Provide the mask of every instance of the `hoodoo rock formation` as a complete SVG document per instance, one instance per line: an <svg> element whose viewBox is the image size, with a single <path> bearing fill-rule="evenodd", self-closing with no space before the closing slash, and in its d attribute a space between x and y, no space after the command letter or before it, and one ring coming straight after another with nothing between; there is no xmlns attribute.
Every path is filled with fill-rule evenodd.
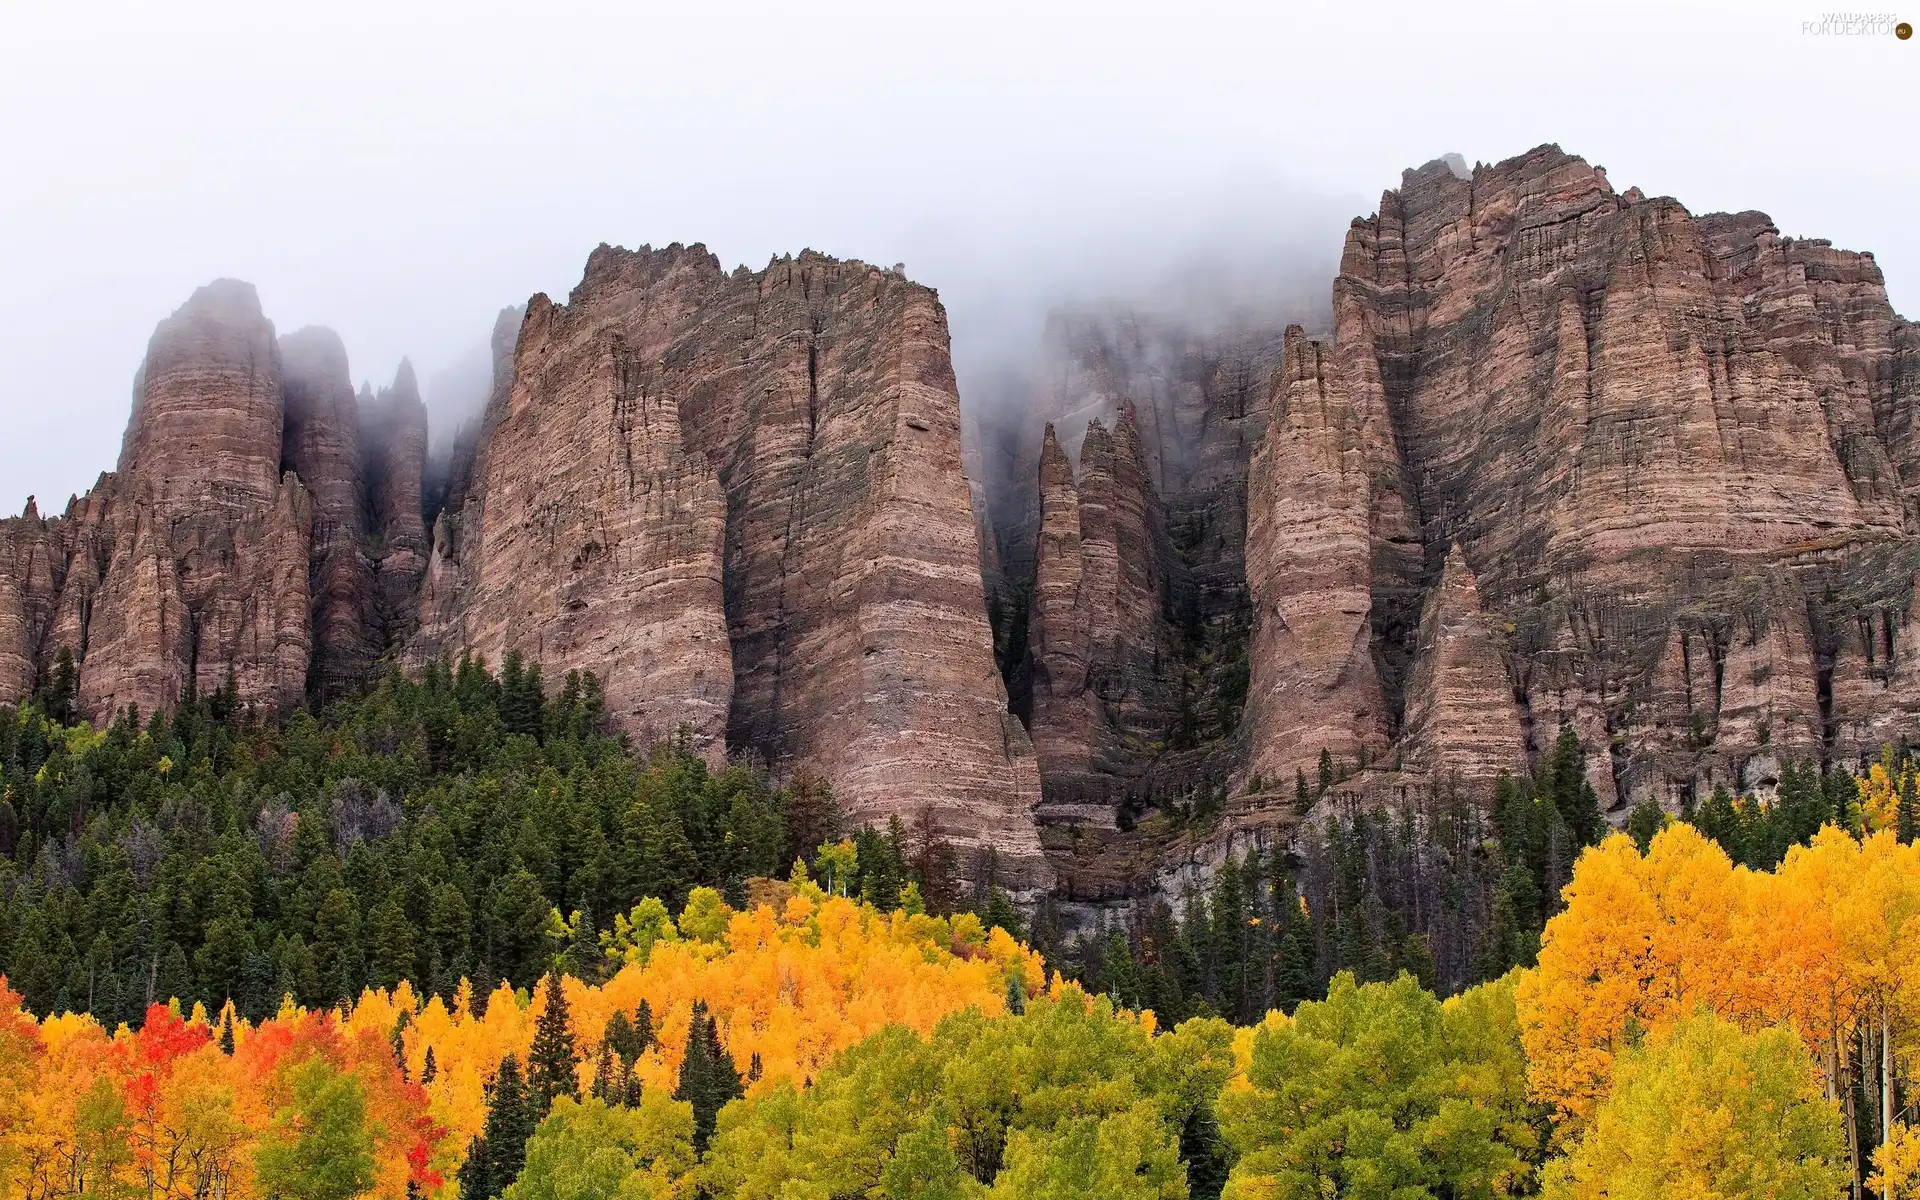
<svg viewBox="0 0 1920 1200"><path fill-rule="evenodd" d="M932 292L888 271L809 253L729 274L700 246L596 251L566 306L535 296L520 332L510 387L494 394L468 480L449 483L463 504L443 516L425 591L416 656L472 650L492 660L516 650L556 671L591 667L603 679L611 712L638 735L667 736L684 727L697 746L748 755L782 773L808 768L827 778L851 820L916 824L986 859L1003 883L1027 891L1048 879L1031 814L1039 793L1034 755L996 674L960 451L959 414L944 314Z"/></svg>

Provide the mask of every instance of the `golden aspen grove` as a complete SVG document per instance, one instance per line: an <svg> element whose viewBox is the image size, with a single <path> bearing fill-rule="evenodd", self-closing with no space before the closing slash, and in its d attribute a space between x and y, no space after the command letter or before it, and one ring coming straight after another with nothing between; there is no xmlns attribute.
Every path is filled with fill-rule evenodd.
<svg viewBox="0 0 1920 1200"><path fill-rule="evenodd" d="M1046 904L1022 913L976 862L969 892L949 851L919 830L842 830L828 790L804 778L781 789L739 766L718 770L670 745L639 755L601 730L590 677L542 697L537 673L513 662L499 679L470 663L274 726L205 698L168 717L92 731L49 705L0 712L0 1200L93 1196L260 1200L1085 1197L1317 1200L1322 1197L1811 1197L1920 1195L1913 1080L1920 1057L1920 867L1913 764L1891 753L1861 777L1791 764L1774 796L1717 796L1676 816L1640 806L1619 833L1601 819L1569 732L1534 777L1502 780L1490 807L1450 794L1394 809L1336 808L1303 824L1293 852L1229 861L1208 893L1069 940L1052 931Z"/></svg>

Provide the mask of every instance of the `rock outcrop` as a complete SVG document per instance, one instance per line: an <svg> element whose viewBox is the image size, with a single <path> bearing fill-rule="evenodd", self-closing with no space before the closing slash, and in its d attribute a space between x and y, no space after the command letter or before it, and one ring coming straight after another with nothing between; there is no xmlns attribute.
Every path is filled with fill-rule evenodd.
<svg viewBox="0 0 1920 1200"><path fill-rule="evenodd" d="M424 518L423 492L428 446L427 414L410 361L402 360L392 386L369 398L363 393L358 407L369 526L375 548L375 609L382 642L396 645L404 641L416 626L419 586L427 568L430 545Z"/></svg>
<svg viewBox="0 0 1920 1200"><path fill-rule="evenodd" d="M749 755L783 774L808 767L827 778L851 821L917 823L962 848L1007 885L1029 891L1048 879L1032 820L1039 780L1027 734L1007 711L983 603L944 314L932 293L892 272L809 254L727 274L702 247L598 251L564 307L536 296L520 330L511 387L491 403L468 482L448 489L464 497L458 514L443 514L423 595L416 656L473 650L492 660L515 649L555 670L590 667L604 680L611 712L638 737L665 736L684 726L697 747Z"/></svg>
<svg viewBox="0 0 1920 1200"><path fill-rule="evenodd" d="M387 642L378 624L372 565L365 552L368 508L361 456L360 421L341 343L330 331L310 328L277 340L251 285L223 279L201 289L157 328L139 374L119 465L57 517L45 519L31 502L22 516L0 521L0 703L31 695L65 648L78 666L78 710L98 723L131 707L144 714L171 707L184 695L228 688L239 703L280 710L330 698L362 683ZM405 527L406 484L388 483L380 510ZM413 540L424 563L416 468L413 478ZM399 608L412 612L410 591Z"/></svg>
<svg viewBox="0 0 1920 1200"><path fill-rule="evenodd" d="M1431 776L1456 774L1464 781L1484 787L1504 773L1522 774L1527 768L1524 729L1503 654L1504 633L1483 610L1475 576L1457 544L1449 550L1440 580L1427 600L1407 690L1401 740L1404 764Z"/></svg>
<svg viewBox="0 0 1920 1200"><path fill-rule="evenodd" d="M381 644L371 566L364 543L367 526L359 431L360 416L350 378L346 347L331 329L311 326L279 339L284 403L283 466L297 474L314 499L310 570L313 659L308 688L321 704L347 693L364 681Z"/></svg>
<svg viewBox="0 0 1920 1200"><path fill-rule="evenodd" d="M64 646L79 665L79 711L100 722L132 705L144 713L171 706L184 691L231 687L241 702L282 708L302 701L312 649L308 575L314 501L297 475L282 472L284 406L278 345L251 286L226 279L203 288L157 328L139 375L119 468L57 518L44 520L32 504L22 516L0 523L0 545L12 559L0 558L0 701L27 695Z"/></svg>
<svg viewBox="0 0 1920 1200"><path fill-rule="evenodd" d="M1920 689L1907 632L1915 575L1914 328L1891 313L1873 257L1783 236L1759 213L1695 217L1674 200L1615 193L1601 169L1545 146L1465 177L1437 162L1413 172L1349 233L1316 392L1339 397L1347 469L1335 471L1333 438L1297 465L1262 472L1249 560L1301 539L1325 539L1324 552L1291 560L1324 564L1323 631L1291 650L1270 639L1316 581L1249 570L1259 602L1252 705L1303 678L1302 663L1342 662L1341 688L1370 693L1361 647L1370 639L1380 701L1351 735L1280 721L1256 725L1253 765L1305 759L1299 737L1398 738L1432 764L1481 773L1517 753L1538 754L1564 721L1582 734L1597 787L1614 806L1648 795L1672 804L1718 782L1765 787L1783 757L1858 758L1913 734ZM1279 463L1299 436L1293 417L1275 418L1261 456ZM1516 697L1523 746L1501 752L1508 695ZM1464 564L1473 563L1484 620L1470 616ZM1287 390L1302 389L1290 351Z"/></svg>
<svg viewBox="0 0 1920 1200"><path fill-rule="evenodd" d="M1029 376L1001 388L1028 391L1024 405L985 403L968 435L997 647L1015 711L1027 722L1040 757L1047 821L1111 827L1130 812L1226 776L1246 685L1248 609L1244 556L1247 466L1267 420L1268 378L1279 360L1280 335L1257 325L1205 330L1124 309L1058 311L1049 320L1040 361Z"/></svg>
<svg viewBox="0 0 1920 1200"><path fill-rule="evenodd" d="M1246 710L1249 779L1291 782L1300 771L1313 771L1322 752L1353 763L1383 750L1387 732L1372 622L1374 514L1390 455L1381 453L1383 413L1357 397L1321 347L1295 325L1286 330L1284 363L1274 379L1269 427L1250 468L1247 569L1253 608L1251 685Z"/></svg>

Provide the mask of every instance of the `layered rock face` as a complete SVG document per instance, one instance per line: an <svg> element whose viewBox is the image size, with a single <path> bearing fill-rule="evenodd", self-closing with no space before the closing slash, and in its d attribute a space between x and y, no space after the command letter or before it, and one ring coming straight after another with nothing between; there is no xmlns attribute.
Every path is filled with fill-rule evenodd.
<svg viewBox="0 0 1920 1200"><path fill-rule="evenodd" d="M231 686L240 703L281 710L312 700L324 701L363 683L374 659L388 647L378 620L373 562L365 552L368 504L361 458L361 413L348 383L345 349L330 330L307 329L277 340L251 285L224 279L202 289L157 328L139 375L119 466L57 518L45 519L31 502L22 516L0 521L0 703L29 696L65 648L79 667L79 711L98 724L133 706L144 714L173 706L182 695ZM382 511L403 528L408 501L405 481L387 484ZM411 505L416 555L424 562L416 467ZM410 590L397 607L412 612Z"/></svg>
<svg viewBox="0 0 1920 1200"><path fill-rule="evenodd" d="M310 570L313 655L310 686L315 698L323 703L346 693L363 681L379 648L372 570L362 538L367 527L359 432L360 413L351 383L345 346L331 329L310 327L280 338L285 417L282 464L305 484L314 500Z"/></svg>
<svg viewBox="0 0 1920 1200"><path fill-rule="evenodd" d="M1306 374L1289 356L1287 416L1272 421L1252 509L1273 515L1250 536L1249 559L1292 541L1319 543L1286 573L1248 569L1256 600L1252 764L1280 768L1350 744L1405 735L1409 755L1477 774L1544 747L1563 720L1583 735L1597 787L1616 805L1646 794L1671 802L1720 781L1764 787L1781 758L1871 755L1889 737L1911 737L1919 693L1909 651L1914 579L1914 328L1893 315L1872 256L1782 237L1759 213L1694 217L1675 201L1614 192L1603 171L1549 146L1466 177L1438 162L1416 171L1350 231L1315 393L1334 397L1344 440L1302 437L1291 411ZM1302 662L1337 661L1363 730L1313 729L1285 695ZM1295 654L1279 645L1305 605L1326 627ZM1365 681L1368 642L1378 685ZM1302 480L1322 480L1303 505ZM1499 749L1518 726L1522 747Z"/></svg>
<svg viewBox="0 0 1920 1200"><path fill-rule="evenodd" d="M1015 711L1028 722L1041 762L1048 819L1111 826L1120 810L1225 774L1246 683L1248 614L1244 564L1247 470L1267 418L1268 379L1279 359L1280 338L1257 325L1207 332L1128 310L1098 309L1054 313L1022 408L984 411L970 432L977 504L991 533L984 568L996 616L997 640Z"/></svg>
<svg viewBox="0 0 1920 1200"><path fill-rule="evenodd" d="M493 400L456 513L442 514L424 596L416 655L474 650L493 660L516 649L556 670L590 667L604 680L611 712L639 737L670 735L683 725L697 746L749 754L783 773L809 767L827 778L851 821L915 821L993 865L1002 883L1028 890L1047 881L1032 818L1039 780L1026 733L1009 713L995 665L978 570L979 552L960 460L959 417L943 312L932 293L894 273L808 254L729 274L701 247L630 251L601 247L565 307L536 296L519 334L511 386Z"/></svg>
<svg viewBox="0 0 1920 1200"><path fill-rule="evenodd" d="M1269 427L1250 469L1247 572L1254 603L1251 684L1246 713L1249 783L1292 783L1298 773L1315 769L1322 750L1354 763L1382 749L1387 737L1383 692L1376 663L1372 589L1376 519L1380 518L1382 541L1398 535L1403 519L1391 432L1382 407L1368 404L1319 344L1294 325L1286 331L1283 367L1275 376Z"/></svg>
<svg viewBox="0 0 1920 1200"><path fill-rule="evenodd" d="M403 641L415 628L419 587L426 570L430 548L422 501L428 444L427 414L410 361L402 360L392 386L360 402L360 434L369 526L375 549L375 614L382 640L392 645Z"/></svg>
<svg viewBox="0 0 1920 1200"><path fill-rule="evenodd" d="M308 580L313 501L300 479L281 470L284 408L279 347L251 286L226 279L202 289L157 328L138 379L119 467L57 519L42 519L34 506L5 523L0 546L11 543L11 565L0 559L0 701L25 696L64 646L78 663L80 711L100 722L133 704L143 713L170 706L185 690L232 686L242 702L281 707L301 702L312 648Z"/></svg>

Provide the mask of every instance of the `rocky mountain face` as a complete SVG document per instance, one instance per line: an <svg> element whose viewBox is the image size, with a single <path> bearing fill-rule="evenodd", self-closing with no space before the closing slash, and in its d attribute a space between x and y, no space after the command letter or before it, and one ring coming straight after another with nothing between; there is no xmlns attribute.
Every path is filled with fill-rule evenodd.
<svg viewBox="0 0 1920 1200"><path fill-rule="evenodd" d="M326 701L364 684L377 658L392 648L396 627L387 614L413 612L412 584L387 585L388 577L426 559L418 483L425 428L417 396L362 403L352 392L344 346L334 332L316 326L277 339L251 285L223 279L201 289L157 328L138 377L120 464L58 517L43 517L31 501L22 516L0 521L0 702L28 696L65 649L78 665L78 709L98 724L132 706L144 714L172 706L181 695L231 686L239 702L277 710ZM411 389L411 371L403 367L396 394Z"/></svg>
<svg viewBox="0 0 1920 1200"><path fill-rule="evenodd" d="M304 695L312 644L309 568L314 502L304 483L282 469L285 408L279 347L250 285L221 280L202 289L157 328L138 378L119 466L58 518L43 518L31 503L22 516L1 522L0 545L11 544L12 563L0 562L0 699L17 699L66 647L79 665L80 710L100 721L133 704L144 714L171 705L184 690L233 686L242 700L274 706L298 704Z"/></svg>
<svg viewBox="0 0 1920 1200"><path fill-rule="evenodd" d="M1920 694L1912 684L1914 327L1892 314L1873 256L1783 237L1760 213L1695 217L1674 200L1613 191L1602 169L1545 147L1466 176L1439 162L1410 173L1348 237L1326 344L1291 335L1253 509L1271 514L1248 543L1256 627L1250 769L1284 775L1312 760L1315 734L1337 756L1396 741L1403 760L1482 777L1541 752L1564 721L1581 733L1596 783L1615 806L1648 795L1671 805L1718 783L1766 787L1784 756L1856 760L1911 732ZM1317 662L1344 728L1296 734L1300 661ZM1253 568L1292 539L1316 539L1323 580ZM1309 608L1325 623L1300 652L1275 654Z"/></svg>
<svg viewBox="0 0 1920 1200"><path fill-rule="evenodd" d="M1920 334L1891 311L1873 256L1783 235L1760 213L1693 216L1676 201L1614 191L1603 171L1549 146L1492 167L1436 162L1412 172L1349 232L1326 337L1288 327L1275 351L1242 360L1253 385L1183 392L1142 343L1056 321L1053 357L1025 410L987 413L970 437L971 467L993 541L984 557L1014 706L1031 725L1047 799L1048 843L1069 893L1091 899L1203 877L1233 847L1283 830L1326 753L1349 787L1396 793L1454 777L1477 789L1539 760L1565 722L1581 735L1597 790L1616 813L1643 796L1673 807L1722 783L1765 790L1788 758L1855 763L1920 731L1915 415ZM1192 809L1224 773L1231 790L1213 834L1106 832L1141 798ZM1194 684L1244 660L1244 689L1215 686L1222 716L1193 745L1175 745ZM1197 595L1201 638L1180 618ZM1212 540L1181 538L1197 513Z"/></svg>
<svg viewBox="0 0 1920 1200"><path fill-rule="evenodd" d="M66 650L79 667L78 706L95 721L229 684L243 702L283 709L359 688L378 663L519 652L549 673L592 669L624 730L829 781L852 823L897 819L961 849L963 873L1100 903L1201 880L1234 849L1286 834L1324 755L1351 787L1407 791L1455 778L1476 789L1539 760L1564 722L1583 739L1595 788L1616 813L1643 796L1673 806L1720 783L1765 790L1786 760L1858 761L1920 729L1920 331L1891 312L1873 256L1783 235L1760 213L1693 215L1673 200L1614 190L1602 170L1548 146L1492 167L1436 162L1411 172L1350 230L1323 338L1274 318L1197 328L1170 316L1106 309L1057 313L1037 364L963 428L940 301L899 273L809 253L727 273L703 247L596 251L565 305L540 296L499 316L486 414L429 465L425 409L409 365L383 391L352 393L344 347L324 328L277 337L248 284L209 284L157 327L138 380L119 467L61 513L0 519L0 703L32 694Z"/></svg>
<svg viewBox="0 0 1920 1200"><path fill-rule="evenodd" d="M494 661L514 649L556 671L590 667L603 679L611 712L639 738L684 735L713 755L744 754L783 774L808 769L827 779L851 820L919 824L985 862L1005 884L1029 892L1049 878L1032 820L1039 778L1027 733L1011 714L994 662L960 451L959 413L944 314L932 292L890 271L808 254L729 274L700 246L630 252L602 246L564 306L535 296L518 335L510 384L494 393L468 472L438 521L412 659L470 649Z"/></svg>
<svg viewBox="0 0 1920 1200"><path fill-rule="evenodd" d="M1026 394L983 413L969 432L970 465L988 553L983 566L996 623L997 645L1015 710L1029 725L1041 765L1045 817L1049 822L1112 829L1119 814L1210 777L1223 783L1247 676L1248 604L1244 561L1247 471L1266 424L1269 378L1280 353L1279 329L1245 324L1210 330L1119 307L1056 312L1048 323L1040 360L1022 384Z"/></svg>

